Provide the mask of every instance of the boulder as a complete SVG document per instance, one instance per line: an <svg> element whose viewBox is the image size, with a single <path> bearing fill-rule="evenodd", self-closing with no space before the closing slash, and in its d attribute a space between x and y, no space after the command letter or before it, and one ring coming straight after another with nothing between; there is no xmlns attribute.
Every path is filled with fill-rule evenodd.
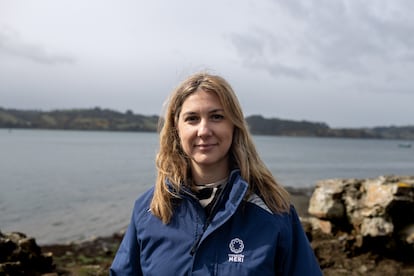
<svg viewBox="0 0 414 276"><path fill-rule="evenodd" d="M339 232L351 234L355 237L353 245L358 247L369 246L381 247L381 250L392 250L397 253L403 246L405 252L414 253L414 176L381 176L373 179L331 179L318 182L311 197L308 212L313 218L309 221L314 229L319 229L326 233L334 234Z"/></svg>
<svg viewBox="0 0 414 276"><path fill-rule="evenodd" d="M24 234L19 232L5 233L0 232L0 275L40 275L54 272L54 268L52 254L49 253L43 254L40 247L37 244L34 238L28 237Z"/></svg>
<svg viewBox="0 0 414 276"><path fill-rule="evenodd" d="M318 218L325 219L341 219L344 215L344 205L342 201L343 188L343 183L335 179L331 179L329 180L322 181L317 184L317 187L310 200L308 212Z"/></svg>

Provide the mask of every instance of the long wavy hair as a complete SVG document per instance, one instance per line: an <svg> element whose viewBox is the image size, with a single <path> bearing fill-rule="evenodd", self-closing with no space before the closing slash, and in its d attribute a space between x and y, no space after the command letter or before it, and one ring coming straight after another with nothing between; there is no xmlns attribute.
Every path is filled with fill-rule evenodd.
<svg viewBox="0 0 414 276"><path fill-rule="evenodd" d="M174 210L173 199L179 197L179 191L191 177L190 161L181 147L177 129L177 125L183 103L190 95L199 89L207 92L216 93L224 109L226 115L234 126L233 140L229 152L232 167L239 168L243 179L247 181L249 185L247 196L253 193L258 193L267 206L275 213L288 212L290 204L289 194L283 187L279 185L258 154L254 144L237 97L229 83L222 77L205 73L196 73L185 80L174 90L170 97L164 117L160 117L160 140L159 151L156 157L157 176L154 193L151 204L151 212L165 223L169 223ZM166 185L167 178L170 184Z"/></svg>

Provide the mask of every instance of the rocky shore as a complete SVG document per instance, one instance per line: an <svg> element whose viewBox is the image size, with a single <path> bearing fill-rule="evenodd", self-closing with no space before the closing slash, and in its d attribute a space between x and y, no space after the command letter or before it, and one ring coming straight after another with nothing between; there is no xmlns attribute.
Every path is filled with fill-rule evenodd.
<svg viewBox="0 0 414 276"><path fill-rule="evenodd" d="M305 189L289 189L305 230L325 275L414 275L414 176L391 176L372 179L332 179L319 182L313 190ZM43 246L39 247L34 239L21 233L0 233L0 275L108 275L108 270L123 235L122 231L109 237L98 237L86 241Z"/></svg>
<svg viewBox="0 0 414 276"><path fill-rule="evenodd" d="M318 183L311 197L308 210L310 216L301 219L325 275L414 275L414 176L389 176L372 179L334 179L322 181Z"/></svg>

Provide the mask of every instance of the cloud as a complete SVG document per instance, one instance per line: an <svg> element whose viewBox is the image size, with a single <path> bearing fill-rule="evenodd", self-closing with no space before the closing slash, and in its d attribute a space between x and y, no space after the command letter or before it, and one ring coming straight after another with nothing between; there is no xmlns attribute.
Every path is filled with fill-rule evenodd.
<svg viewBox="0 0 414 276"><path fill-rule="evenodd" d="M250 33L235 33L227 35L227 39L231 42L232 46L236 49L236 53L241 57L242 63L245 66L252 69L257 69L266 71L271 75L275 77L284 77L304 79L311 78L315 78L315 75L311 73L307 68L299 67L288 65L285 61L284 53L286 45L281 45L278 41L283 41L282 39L262 28L257 27Z"/></svg>
<svg viewBox="0 0 414 276"><path fill-rule="evenodd" d="M0 29L0 54L8 56L13 56L22 58L30 60L36 63L56 65L57 64L71 64L75 62L74 57L64 54L49 53L45 48L40 45L28 43L21 39L19 35L15 32L9 31L11 30Z"/></svg>
<svg viewBox="0 0 414 276"><path fill-rule="evenodd" d="M306 10L307 17L305 22L308 45L311 53L319 64L329 70L358 74L378 69L374 67L379 62L385 65L391 62L399 62L401 57L413 52L413 37L406 34L413 33L414 21L407 14L405 3L397 0L389 5L380 1L371 3L346 1L336 1L327 3L313 2Z"/></svg>
<svg viewBox="0 0 414 276"><path fill-rule="evenodd" d="M396 67L413 66L414 46L414 20L409 12L414 8L414 2L398 0L392 1L377 1L373 2L316 0L293 0L289 1L272 1L273 5L267 14L272 14L263 19L268 23L260 29L253 25L248 29L229 35L230 40L244 66L265 71L274 76L284 76L301 79L306 78L323 79L328 76L336 75L344 77L359 78L364 75L381 75L392 74ZM387 65L394 64L392 68Z"/></svg>

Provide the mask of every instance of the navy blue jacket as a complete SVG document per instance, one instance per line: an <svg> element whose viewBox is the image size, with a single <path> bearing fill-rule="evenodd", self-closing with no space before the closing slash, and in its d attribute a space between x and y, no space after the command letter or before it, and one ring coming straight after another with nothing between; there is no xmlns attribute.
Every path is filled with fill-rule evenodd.
<svg viewBox="0 0 414 276"><path fill-rule="evenodd" d="M238 170L232 172L215 216L209 221L197 198L191 195L189 191L182 191L180 203L175 208L170 224L163 224L160 219L152 215L149 208L153 193L153 188L141 196L135 203L131 221L110 270L111 275L259 275L322 275L320 268L301 225L295 209L291 207L290 212L281 214L273 214L256 194L247 200L243 199L249 185L241 177Z"/></svg>

